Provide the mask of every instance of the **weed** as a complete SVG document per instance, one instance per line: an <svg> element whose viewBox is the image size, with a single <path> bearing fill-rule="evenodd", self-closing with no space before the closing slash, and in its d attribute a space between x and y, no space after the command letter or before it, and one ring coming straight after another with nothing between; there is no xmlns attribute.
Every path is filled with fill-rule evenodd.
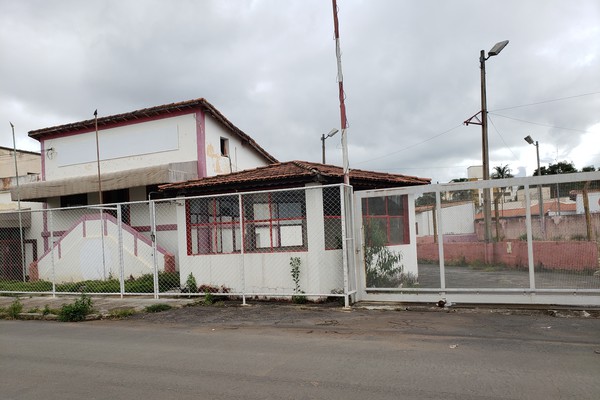
<svg viewBox="0 0 600 400"><path fill-rule="evenodd" d="M32 308L28 310L27 309L27 313L41 313L41 309L38 307L34 307L36 308Z"/></svg>
<svg viewBox="0 0 600 400"><path fill-rule="evenodd" d="M60 310L56 309L51 309L47 303L43 308L42 313L45 316L50 314L57 315L59 314Z"/></svg>
<svg viewBox="0 0 600 400"><path fill-rule="evenodd" d="M62 306L58 314L58 319L62 322L76 322L84 320L86 316L90 314L93 308L92 303L92 298L85 294L82 294L80 298L75 300L75 302L71 304L66 304Z"/></svg>
<svg viewBox="0 0 600 400"><path fill-rule="evenodd" d="M145 311L151 313L161 312L169 310L173 307L169 305L164 303L156 303L158 304L153 304L145 307Z"/></svg>
<svg viewBox="0 0 600 400"><path fill-rule="evenodd" d="M7 309L7 313L9 318L12 319L17 319L19 315L22 311L23 310L23 306L19 298L15 298L15 299Z"/></svg>
<svg viewBox="0 0 600 400"><path fill-rule="evenodd" d="M110 310L109 314L109 318L116 319L121 319L129 317L135 314L135 310L130 308L126 308L124 309L116 309Z"/></svg>
<svg viewBox="0 0 600 400"><path fill-rule="evenodd" d="M292 296L292 302L296 304L304 304L307 302L307 298L302 294L306 293L300 288L300 271L301 261L300 257L291 257L290 260L291 273L294 284L295 285L294 290L295 295Z"/></svg>
<svg viewBox="0 0 600 400"><path fill-rule="evenodd" d="M210 292L205 292L204 300L204 304L207 305L212 305L214 304L216 300L214 294Z"/></svg>
<svg viewBox="0 0 600 400"><path fill-rule="evenodd" d="M186 285L185 288L188 293L197 293L198 289L198 286L195 278L193 274L193 273L190 272L186 281Z"/></svg>

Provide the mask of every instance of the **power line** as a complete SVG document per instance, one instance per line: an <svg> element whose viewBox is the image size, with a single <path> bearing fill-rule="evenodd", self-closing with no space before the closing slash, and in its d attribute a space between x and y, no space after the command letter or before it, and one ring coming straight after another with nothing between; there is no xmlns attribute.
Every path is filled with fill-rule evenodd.
<svg viewBox="0 0 600 400"><path fill-rule="evenodd" d="M577 129L557 126L545 124L531 121L524 120L503 115L494 113L487 112L490 114L501 117L513 120L530 124L535 125L553 128L567 130L579 132L584 133L591 133L591 132L584 130Z"/></svg>
<svg viewBox="0 0 600 400"><path fill-rule="evenodd" d="M571 96L560 98L548 100L541 101L533 103L526 104L509 107L502 108L493 110L491 111L501 111L519 108L549 103L576 98L593 95L600 94L600 92L590 92L592 93L588 93ZM489 110L488 113L490 112Z"/></svg>
<svg viewBox="0 0 600 400"><path fill-rule="evenodd" d="M506 148L510 151L514 158L514 159L518 161L519 159L508 145L504 139L504 138L500 133L500 132L496 126L491 118L490 119L488 114L488 119L491 123L493 127L496 132L500 137Z"/></svg>
<svg viewBox="0 0 600 400"><path fill-rule="evenodd" d="M361 161L354 164L357 165L362 164L377 160L388 157L409 149L418 146L434 139L450 132L462 126L462 124L454 127L443 132L433 136L420 142L414 144L403 148L393 152L385 154L381 156L366 160Z"/></svg>

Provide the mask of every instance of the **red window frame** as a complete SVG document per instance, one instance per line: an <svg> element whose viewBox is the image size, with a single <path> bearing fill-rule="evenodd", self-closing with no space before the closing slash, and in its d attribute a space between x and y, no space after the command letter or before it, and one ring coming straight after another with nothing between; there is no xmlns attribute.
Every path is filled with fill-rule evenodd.
<svg viewBox="0 0 600 400"><path fill-rule="evenodd" d="M393 196L386 196L363 198L362 204L363 224L368 225L375 221L383 222L386 234L386 246L410 244L410 237L408 211L408 195L395 195ZM393 239L392 228L394 222L399 222L402 230L402 237L398 240ZM377 209L374 204L375 199L383 199L383 209ZM400 201L395 207L390 203L392 198L398 197Z"/></svg>

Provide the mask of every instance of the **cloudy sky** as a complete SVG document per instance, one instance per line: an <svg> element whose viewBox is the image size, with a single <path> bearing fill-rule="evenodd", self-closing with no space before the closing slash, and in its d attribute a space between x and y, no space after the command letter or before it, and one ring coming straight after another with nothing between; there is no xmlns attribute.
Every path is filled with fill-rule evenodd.
<svg viewBox="0 0 600 400"><path fill-rule="evenodd" d="M321 135L340 125L332 4L330 0L238 0L154 1L148 0L66 1L0 0L0 146L13 147L9 122L14 122L18 149L39 150L39 143L27 137L28 131L92 118L95 108L104 116L158 105L204 97L279 160L321 161ZM451 0L338 0L344 84L348 117L349 163L350 167L428 177L439 183L466 176L468 166L481 164L481 126L464 126L462 122L480 110L479 50L488 50L498 41L511 40L501 54L486 61L491 167L508 164L515 174L532 174L535 167L535 148L522 140L527 134L539 141L542 165L567 160L579 168L589 165L600 167L600 3L596 0ZM340 134L327 140L327 162L341 165Z"/></svg>

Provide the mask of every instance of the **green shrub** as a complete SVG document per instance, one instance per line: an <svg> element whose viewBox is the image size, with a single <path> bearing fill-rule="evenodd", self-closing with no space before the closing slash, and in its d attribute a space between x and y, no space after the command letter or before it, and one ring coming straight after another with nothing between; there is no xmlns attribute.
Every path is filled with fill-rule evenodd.
<svg viewBox="0 0 600 400"><path fill-rule="evenodd" d="M170 305L163 303L156 303L158 304L153 304L145 307L145 311L150 313L154 313L159 312L170 310L172 308Z"/></svg>
<svg viewBox="0 0 600 400"><path fill-rule="evenodd" d="M215 303L215 296L210 292L205 292L204 299L204 304L207 305L211 305Z"/></svg>
<svg viewBox="0 0 600 400"><path fill-rule="evenodd" d="M92 298L82 293L81 297L71 304L66 304L62 306L58 314L59 321L66 322L75 322L84 320L86 316L92 312Z"/></svg>
<svg viewBox="0 0 600 400"><path fill-rule="evenodd" d="M195 278L193 274L193 273L190 272L186 281L186 284L185 289L186 289L188 293L197 293L198 289L198 286Z"/></svg>
<svg viewBox="0 0 600 400"><path fill-rule="evenodd" d="M23 310L23 306L19 298L15 298L15 299L7 309L7 313L9 318L13 319L17 319L19 315L22 311Z"/></svg>

